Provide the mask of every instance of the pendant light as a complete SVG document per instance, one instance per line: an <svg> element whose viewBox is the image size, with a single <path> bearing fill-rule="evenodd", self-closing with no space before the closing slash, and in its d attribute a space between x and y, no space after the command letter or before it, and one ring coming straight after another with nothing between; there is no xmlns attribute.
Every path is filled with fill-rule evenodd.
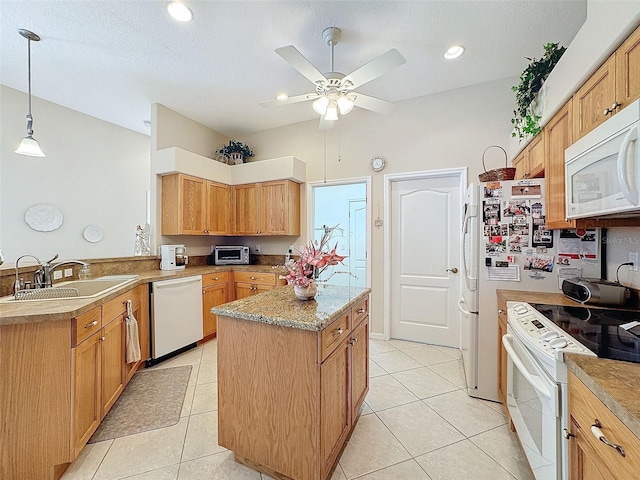
<svg viewBox="0 0 640 480"><path fill-rule="evenodd" d="M27 136L21 140L20 144L15 151L15 153L28 156L39 157L44 157L46 156L42 151L37 141L33 137L33 131L32 127L33 121L31 110L31 72L30 49L30 45L31 41L40 41L40 37L36 34L26 29L18 29L19 34L28 40L28 113L26 117L27 119Z"/></svg>

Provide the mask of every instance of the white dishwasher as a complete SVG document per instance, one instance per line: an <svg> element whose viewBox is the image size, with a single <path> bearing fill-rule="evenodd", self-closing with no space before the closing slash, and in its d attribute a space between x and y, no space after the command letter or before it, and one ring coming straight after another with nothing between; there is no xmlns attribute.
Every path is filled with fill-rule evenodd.
<svg viewBox="0 0 640 480"><path fill-rule="evenodd" d="M202 276L191 276L174 279L152 282L151 299L152 310L151 321L151 329L152 359L147 363L154 364L160 358L185 348L190 347L203 337L202 296Z"/></svg>

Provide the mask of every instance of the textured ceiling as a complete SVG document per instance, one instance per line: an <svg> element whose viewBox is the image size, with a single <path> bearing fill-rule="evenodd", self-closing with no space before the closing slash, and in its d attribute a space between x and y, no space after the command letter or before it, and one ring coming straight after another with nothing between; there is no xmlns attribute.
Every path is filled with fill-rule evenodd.
<svg viewBox="0 0 640 480"><path fill-rule="evenodd" d="M568 45L586 18L586 0L422 1L186 1L196 18L186 25L175 22L166 13L164 0L124 1L0 0L0 83L22 91L27 91L27 41L16 32L23 27L40 35L43 41L32 44L32 95L143 133L151 133L143 122L149 120L151 103L158 102L231 137L316 118L310 102L267 109L257 104L284 92L292 96L313 91L311 83L273 52L275 48L292 44L323 73L329 70L330 49L322 40L321 31L330 25L342 28L342 39L335 49L335 69L347 74L393 47L398 49L408 62L357 90L390 101L400 101L455 88L518 75L527 64L526 57L541 57L544 43L555 42ZM451 44L463 44L467 51L458 60L445 61L442 54Z"/></svg>

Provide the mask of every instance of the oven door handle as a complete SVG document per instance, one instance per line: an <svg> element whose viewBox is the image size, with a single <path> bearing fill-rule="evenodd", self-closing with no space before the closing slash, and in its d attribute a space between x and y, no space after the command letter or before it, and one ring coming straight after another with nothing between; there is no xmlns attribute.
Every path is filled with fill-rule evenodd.
<svg viewBox="0 0 640 480"><path fill-rule="evenodd" d="M512 345L513 337L511 334L505 334L502 338L503 345L510 358L518 369L535 390L548 399L551 399L552 394L542 383L539 376L534 374L529 371L520 358Z"/></svg>

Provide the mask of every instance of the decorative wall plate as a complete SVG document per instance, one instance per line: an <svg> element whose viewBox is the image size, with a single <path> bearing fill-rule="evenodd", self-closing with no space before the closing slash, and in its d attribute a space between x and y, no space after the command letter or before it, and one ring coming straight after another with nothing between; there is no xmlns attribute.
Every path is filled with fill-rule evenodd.
<svg viewBox="0 0 640 480"><path fill-rule="evenodd" d="M59 209L54 206L46 204L38 204L29 208L25 213L25 221L33 230L46 232L58 229L63 224L63 216Z"/></svg>
<svg viewBox="0 0 640 480"><path fill-rule="evenodd" d="M85 228L83 232L83 236L87 242L95 243L101 241L104 237L104 232L102 228L96 225L90 225Z"/></svg>

